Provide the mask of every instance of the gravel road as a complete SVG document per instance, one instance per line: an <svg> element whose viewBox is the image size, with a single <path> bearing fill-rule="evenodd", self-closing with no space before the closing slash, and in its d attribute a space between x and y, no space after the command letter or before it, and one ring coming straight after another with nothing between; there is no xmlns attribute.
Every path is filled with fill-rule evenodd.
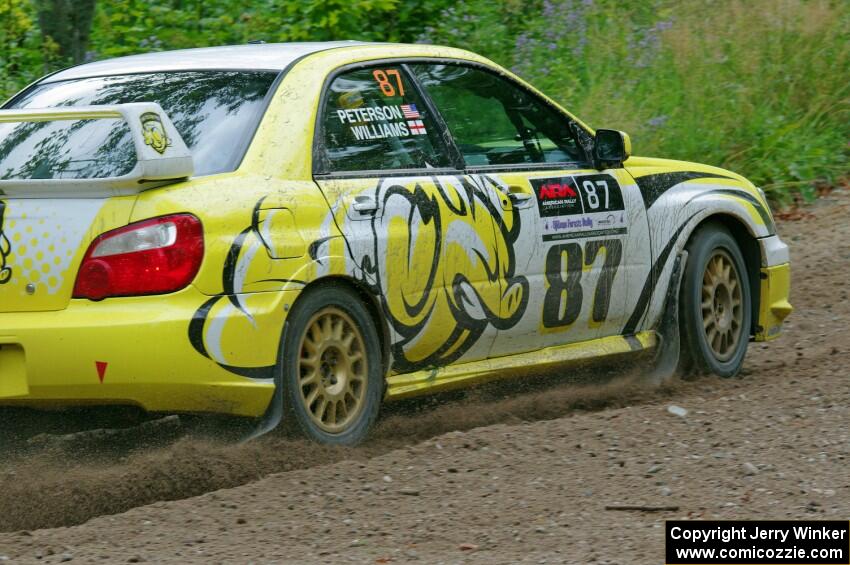
<svg viewBox="0 0 850 565"><path fill-rule="evenodd" d="M14 457L0 464L0 556L18 563L92 562L225 563L662 563L664 519L813 518L850 519L850 389L847 385L850 342L846 329L850 314L846 283L850 261L850 194L835 191L792 221L779 222L780 233L792 247L794 312L782 338L769 344L752 344L742 379L705 378L650 390L625 377L597 386L569 383L513 391L509 399L478 392L440 404L416 403L385 418L371 443L355 450L334 450L276 436L245 446L184 438L170 444L114 454L61 452ZM617 505L678 508L665 511L605 509Z"/></svg>

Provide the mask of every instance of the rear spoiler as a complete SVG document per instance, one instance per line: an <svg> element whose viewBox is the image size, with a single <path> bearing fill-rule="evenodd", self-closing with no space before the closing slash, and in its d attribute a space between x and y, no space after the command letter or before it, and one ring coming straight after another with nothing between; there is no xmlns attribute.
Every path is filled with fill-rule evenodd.
<svg viewBox="0 0 850 565"><path fill-rule="evenodd" d="M0 123L91 120L98 119L122 119L128 126L133 138L137 160L136 165L128 174L116 177L81 179L0 179L0 197L33 198L46 198L60 196L89 197L103 197L135 194L150 188L190 177L194 173L192 155L170 119L157 103L145 102L111 105L47 108L43 109L0 110Z"/></svg>

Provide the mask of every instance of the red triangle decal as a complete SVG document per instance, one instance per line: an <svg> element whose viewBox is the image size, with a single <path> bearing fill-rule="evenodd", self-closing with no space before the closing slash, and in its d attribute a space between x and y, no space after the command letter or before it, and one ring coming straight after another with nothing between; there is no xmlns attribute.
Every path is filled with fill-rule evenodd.
<svg viewBox="0 0 850 565"><path fill-rule="evenodd" d="M99 379L102 384L103 382L108 364L107 362L96 361L95 364Z"/></svg>

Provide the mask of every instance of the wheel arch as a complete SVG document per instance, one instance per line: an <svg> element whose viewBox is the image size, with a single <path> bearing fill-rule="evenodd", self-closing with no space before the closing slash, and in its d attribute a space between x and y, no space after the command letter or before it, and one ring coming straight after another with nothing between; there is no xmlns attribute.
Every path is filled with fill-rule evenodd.
<svg viewBox="0 0 850 565"><path fill-rule="evenodd" d="M328 275L310 282L304 286L292 307L296 305L301 297L320 288L331 286L337 288L341 287L346 288L354 292L360 297L375 325L380 341L383 371L385 378L389 373L392 361L390 346L391 344L389 324L387 322L380 304L380 299L367 284L352 277L341 275Z"/></svg>
<svg viewBox="0 0 850 565"><path fill-rule="evenodd" d="M697 232L706 225L715 224L721 225L728 230L737 244L743 256L751 295L751 326L748 331L750 336L755 335L758 318L761 285L760 280L762 260L761 250L755 234L746 221L732 214L721 212L711 214L701 219L694 227L688 235L685 244L689 243Z"/></svg>

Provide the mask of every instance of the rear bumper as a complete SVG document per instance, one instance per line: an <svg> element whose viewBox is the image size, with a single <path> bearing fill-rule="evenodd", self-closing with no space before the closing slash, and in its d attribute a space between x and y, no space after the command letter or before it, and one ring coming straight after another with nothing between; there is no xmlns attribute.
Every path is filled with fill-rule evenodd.
<svg viewBox="0 0 850 565"><path fill-rule="evenodd" d="M207 296L190 287L181 292L165 296L108 299L101 302L74 300L62 312L0 313L0 405L59 407L77 405L128 404L159 412L210 412L257 417L265 412L275 387L270 380L261 378L275 366L286 305L293 302L296 292L274 292L216 298Z"/></svg>

